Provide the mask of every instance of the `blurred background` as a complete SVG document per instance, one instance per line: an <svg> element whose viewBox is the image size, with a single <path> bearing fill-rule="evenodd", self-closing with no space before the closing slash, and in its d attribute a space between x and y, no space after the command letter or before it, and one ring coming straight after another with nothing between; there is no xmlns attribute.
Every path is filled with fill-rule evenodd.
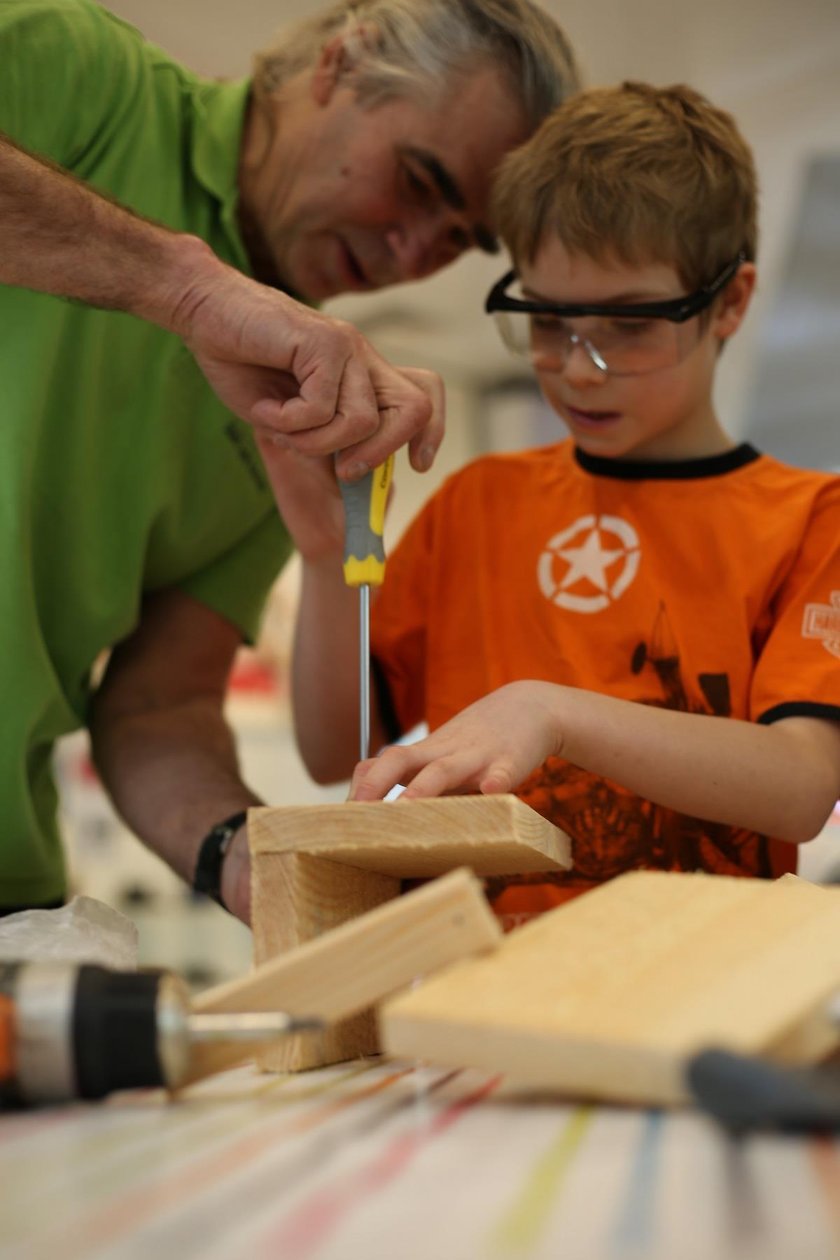
<svg viewBox="0 0 840 1260"><path fill-rule="evenodd" d="M563 25L579 57L588 86L635 78L662 84L685 81L734 114L756 157L761 187L759 289L746 325L727 349L718 378L717 406L729 431L794 464L840 470L837 415L840 396L840 0L558 0L545 0L543 7ZM426 282L331 301L325 309L357 324L392 362L435 368L446 380L448 404L447 438L434 470L420 478L399 460L386 541L390 545L446 473L485 450L527 446L558 439L559 425L515 362L507 357L481 307L487 290L505 268L505 259L474 255ZM125 911L140 927L143 961L178 966L196 986L243 971L250 953L249 934L212 904L191 897L166 869L122 829L99 792L82 737L72 737L58 749L62 796L76 887ZM238 733L246 778L269 804L286 804L345 798L345 785L324 789L311 784L294 751L289 721L285 673L298 579L294 562L275 587L259 648L242 654L232 684L228 711ZM105 5L188 66L213 78L248 74L252 56L283 24L316 10L319 0L108 0ZM840 820L838 816L803 856L802 873L821 873L833 865Z"/></svg>

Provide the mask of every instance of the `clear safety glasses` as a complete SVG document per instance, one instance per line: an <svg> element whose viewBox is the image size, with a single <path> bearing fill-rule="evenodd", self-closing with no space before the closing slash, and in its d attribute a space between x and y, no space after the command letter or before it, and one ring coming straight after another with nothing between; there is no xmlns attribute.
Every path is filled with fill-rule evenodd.
<svg viewBox="0 0 840 1260"><path fill-rule="evenodd" d="M516 355L527 358L537 370L563 371L573 347L580 346L600 372L614 376L642 375L676 365L697 342L697 329L688 322L707 308L735 274L746 256L741 252L709 284L691 294L666 301L634 304L558 304L522 297L517 274L511 270L496 283L485 301L485 312L493 314L505 345Z"/></svg>

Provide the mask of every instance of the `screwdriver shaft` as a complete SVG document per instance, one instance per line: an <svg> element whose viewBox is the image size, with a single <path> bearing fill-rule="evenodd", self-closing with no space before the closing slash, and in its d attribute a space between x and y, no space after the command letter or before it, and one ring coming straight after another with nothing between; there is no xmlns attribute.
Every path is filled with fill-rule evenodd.
<svg viewBox="0 0 840 1260"><path fill-rule="evenodd" d="M359 710L360 761L366 760L369 754L370 742L370 587L366 584L359 586L359 677L360 683Z"/></svg>

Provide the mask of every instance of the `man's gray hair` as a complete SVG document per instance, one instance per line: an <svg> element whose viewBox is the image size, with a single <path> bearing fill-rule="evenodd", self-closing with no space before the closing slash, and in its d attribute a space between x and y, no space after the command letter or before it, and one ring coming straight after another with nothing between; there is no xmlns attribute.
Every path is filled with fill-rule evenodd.
<svg viewBox="0 0 840 1260"><path fill-rule="evenodd" d="M270 95L296 73L314 64L321 47L336 35L345 35L347 50L359 68L356 83L360 99L370 106L395 96L413 96L425 100L443 90L459 74L485 63L497 66L507 78L532 130L580 84L572 49L557 22L530 0L344 0L280 33L272 45L256 55L254 85L258 94Z"/></svg>

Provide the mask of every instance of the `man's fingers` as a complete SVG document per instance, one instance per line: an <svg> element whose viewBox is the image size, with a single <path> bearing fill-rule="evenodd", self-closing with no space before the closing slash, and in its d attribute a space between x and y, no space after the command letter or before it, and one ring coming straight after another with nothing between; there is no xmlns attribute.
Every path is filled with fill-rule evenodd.
<svg viewBox="0 0 840 1260"><path fill-rule="evenodd" d="M422 430L409 441L409 462L416 472L424 472L430 469L444 436L446 417L446 401L443 381L437 373L421 369L407 368L399 368L401 372L426 393L432 408L429 420Z"/></svg>
<svg viewBox="0 0 840 1260"><path fill-rule="evenodd" d="M266 391L252 406L250 416L252 423L290 437L301 454L316 455L330 454L376 431L379 420L373 388L359 364L348 364L345 375L347 382L334 394L326 390L317 398L303 391L291 397L283 397Z"/></svg>
<svg viewBox="0 0 840 1260"><path fill-rule="evenodd" d="M338 475L347 480L356 479L407 443L412 464L417 469L430 467L443 433L442 387L431 372L394 369L351 325L310 310L225 268L225 292L192 305L192 325L184 336L213 389L232 411L259 429L278 433L300 454L319 456L338 454Z"/></svg>
<svg viewBox="0 0 840 1260"><path fill-rule="evenodd" d="M438 379L432 373L409 369L396 369L377 357L370 362L370 373L376 395L379 427L372 436L341 451L338 461L339 477L351 479L360 474L359 470L378 466L393 451L408 443L414 466L430 467L443 435L443 387L435 388L433 382Z"/></svg>

